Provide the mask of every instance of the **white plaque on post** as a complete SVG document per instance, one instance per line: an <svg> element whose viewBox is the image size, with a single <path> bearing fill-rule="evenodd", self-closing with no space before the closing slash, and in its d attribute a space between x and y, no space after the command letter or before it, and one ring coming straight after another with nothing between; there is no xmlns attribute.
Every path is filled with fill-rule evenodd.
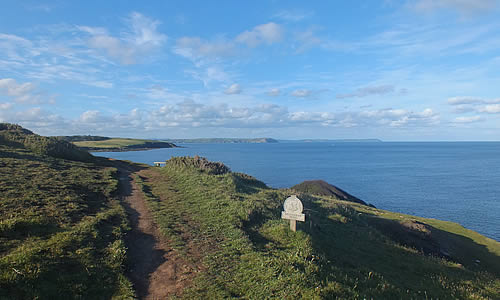
<svg viewBox="0 0 500 300"><path fill-rule="evenodd" d="M284 205L284 211L282 211L282 219L286 219L290 220L290 228L292 231L296 231L296 221L299 221L304 222L305 220L305 214L302 213L303 209L303 207L302 203L299 198L295 195L292 195L285 200Z"/></svg>

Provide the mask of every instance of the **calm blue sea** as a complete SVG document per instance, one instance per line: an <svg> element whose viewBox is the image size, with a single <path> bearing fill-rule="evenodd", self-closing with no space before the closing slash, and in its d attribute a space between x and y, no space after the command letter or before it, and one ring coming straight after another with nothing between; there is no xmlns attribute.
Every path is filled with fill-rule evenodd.
<svg viewBox="0 0 500 300"><path fill-rule="evenodd" d="M234 171L243 172L254 176L274 188L289 187L306 180L322 179L345 190L363 200L373 204L378 208L430 218L453 221L496 240L500 242L500 142L474 142L426 143L422 142L372 143L292 143L270 144L180 144L186 148L159 149L147 151L93 153L96 155L150 164L154 161L165 161L172 156L199 155L214 161L222 161Z"/></svg>

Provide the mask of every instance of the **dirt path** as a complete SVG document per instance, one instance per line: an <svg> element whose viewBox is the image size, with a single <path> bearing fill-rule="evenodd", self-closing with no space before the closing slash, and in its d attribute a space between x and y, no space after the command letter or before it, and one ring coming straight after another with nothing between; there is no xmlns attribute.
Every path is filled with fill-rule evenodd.
<svg viewBox="0 0 500 300"><path fill-rule="evenodd" d="M128 213L132 229L128 234L125 240L128 248L129 264L128 276L134 285L137 295L141 299L164 299L174 296L180 296L183 290L190 282L191 269L168 245L160 233L147 207L142 193L134 180L134 175L138 170L131 166L124 163L117 162L117 166L119 171L120 187L122 198Z"/></svg>

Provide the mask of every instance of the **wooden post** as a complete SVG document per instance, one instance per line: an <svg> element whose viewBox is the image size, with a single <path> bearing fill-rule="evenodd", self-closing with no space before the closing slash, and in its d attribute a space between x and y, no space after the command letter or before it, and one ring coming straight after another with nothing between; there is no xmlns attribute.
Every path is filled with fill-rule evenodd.
<svg viewBox="0 0 500 300"><path fill-rule="evenodd" d="M296 220L290 220L290 229L294 232L296 232Z"/></svg>

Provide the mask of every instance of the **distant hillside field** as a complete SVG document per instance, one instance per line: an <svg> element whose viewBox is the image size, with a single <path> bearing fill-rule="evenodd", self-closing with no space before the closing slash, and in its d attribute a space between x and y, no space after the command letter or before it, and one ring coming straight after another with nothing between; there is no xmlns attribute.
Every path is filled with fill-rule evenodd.
<svg viewBox="0 0 500 300"><path fill-rule="evenodd" d="M172 143L166 142L162 142L150 140L135 139L119 138L107 138L105 139L93 140L77 141L73 142L73 144L83 149L90 151L121 151L140 150L144 150L158 148L170 148L177 147Z"/></svg>

